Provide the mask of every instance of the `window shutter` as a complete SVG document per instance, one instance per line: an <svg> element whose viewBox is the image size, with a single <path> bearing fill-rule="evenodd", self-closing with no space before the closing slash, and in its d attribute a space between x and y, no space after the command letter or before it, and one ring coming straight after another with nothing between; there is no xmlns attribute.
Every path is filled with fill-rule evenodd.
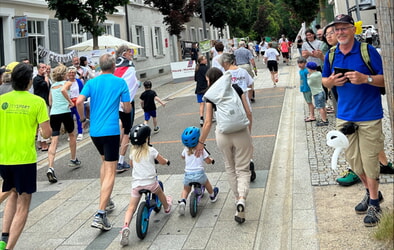
<svg viewBox="0 0 394 250"><path fill-rule="evenodd" d="M151 49L149 41L149 27L147 26L143 26L143 29L144 33L143 31L144 35L143 33L144 45L143 45L145 48L145 55L147 58L150 54Z"/></svg>
<svg viewBox="0 0 394 250"><path fill-rule="evenodd" d="M152 43L151 41L152 46L153 56L157 56L158 49L157 46L155 38L155 28L153 25L151 28L151 39Z"/></svg>
<svg viewBox="0 0 394 250"><path fill-rule="evenodd" d="M48 20L49 32L49 49L57 53L60 53L59 31L59 23L57 19L50 19Z"/></svg>
<svg viewBox="0 0 394 250"><path fill-rule="evenodd" d="M118 24L114 24L114 36L118 38L122 37L121 36L120 31L120 25ZM125 39L128 41L129 38Z"/></svg>
<svg viewBox="0 0 394 250"><path fill-rule="evenodd" d="M66 20L62 20L63 38L63 47L66 48L73 45L72 42L72 38L71 23ZM67 53L71 50L66 50L65 53Z"/></svg>
<svg viewBox="0 0 394 250"><path fill-rule="evenodd" d="M135 25L131 25L130 30L131 28L131 42L133 43L137 43L136 38L136 27Z"/></svg>

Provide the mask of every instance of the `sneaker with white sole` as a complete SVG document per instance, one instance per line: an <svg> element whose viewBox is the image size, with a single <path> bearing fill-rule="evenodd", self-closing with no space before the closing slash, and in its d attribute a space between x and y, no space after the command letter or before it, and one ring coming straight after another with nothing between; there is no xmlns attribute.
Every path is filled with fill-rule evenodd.
<svg viewBox="0 0 394 250"><path fill-rule="evenodd" d="M235 221L236 221L241 224L245 222L245 200L243 199L239 199L236 204L236 208Z"/></svg>
<svg viewBox="0 0 394 250"><path fill-rule="evenodd" d="M358 214L365 214L367 212L370 201L370 194L368 193L366 193L363 198L363 199L355 208L355 212ZM378 193L378 197L379 203L382 203L384 200L382 193L379 190Z"/></svg>
<svg viewBox="0 0 394 250"><path fill-rule="evenodd" d="M178 203L179 203L178 207L178 211L180 215L185 215L186 201L185 199L181 199L183 200L179 200Z"/></svg>
<svg viewBox="0 0 394 250"><path fill-rule="evenodd" d="M109 212L110 211L114 210L116 206L115 205L115 204L111 198L110 198L106 206L105 211Z"/></svg>
<svg viewBox="0 0 394 250"><path fill-rule="evenodd" d="M46 174L49 182L51 183L55 183L57 182L57 178L56 176L53 168L48 168L48 170Z"/></svg>
<svg viewBox="0 0 394 250"><path fill-rule="evenodd" d="M154 132L155 134L159 132L160 130L161 129L157 126L158 127L154 128Z"/></svg>
<svg viewBox="0 0 394 250"><path fill-rule="evenodd" d="M367 214L364 219L364 225L367 227L371 227L375 226L379 223L382 212L381 208L378 206L369 205L367 210Z"/></svg>
<svg viewBox="0 0 394 250"><path fill-rule="evenodd" d="M121 173L127 171L131 167L128 163L124 161L123 163L118 163L116 170L117 173Z"/></svg>
<svg viewBox="0 0 394 250"><path fill-rule="evenodd" d="M83 140L83 134L78 134L77 139L75 140L79 141Z"/></svg>
<svg viewBox="0 0 394 250"><path fill-rule="evenodd" d="M125 246L129 245L129 239L130 231L129 227L124 226L120 232L121 234L121 239L120 244L121 246Z"/></svg>
<svg viewBox="0 0 394 250"><path fill-rule="evenodd" d="M216 202L218 197L216 196L218 196L219 188L217 187L216 186L213 190L213 196L210 196L210 200L212 203Z"/></svg>
<svg viewBox="0 0 394 250"><path fill-rule="evenodd" d="M103 214L97 213L94 218L93 223L92 221L91 227L97 228L102 230L104 231L108 231L113 228L112 227L111 223L109 222L107 217L106 214Z"/></svg>
<svg viewBox="0 0 394 250"><path fill-rule="evenodd" d="M69 167L80 167L81 165L81 160L80 162L77 158L74 160L70 160L68 164Z"/></svg>

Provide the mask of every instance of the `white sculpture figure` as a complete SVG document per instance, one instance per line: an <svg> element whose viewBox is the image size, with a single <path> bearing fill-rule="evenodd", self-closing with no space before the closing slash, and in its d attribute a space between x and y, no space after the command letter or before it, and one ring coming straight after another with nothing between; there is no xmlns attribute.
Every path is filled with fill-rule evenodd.
<svg viewBox="0 0 394 250"><path fill-rule="evenodd" d="M326 136L327 144L328 146L336 148L335 149L332 158L331 164L331 168L334 170L338 169L337 168L337 163L339 155L342 150L347 148L349 146L349 142L346 136L342 132L334 130L335 131L329 131Z"/></svg>

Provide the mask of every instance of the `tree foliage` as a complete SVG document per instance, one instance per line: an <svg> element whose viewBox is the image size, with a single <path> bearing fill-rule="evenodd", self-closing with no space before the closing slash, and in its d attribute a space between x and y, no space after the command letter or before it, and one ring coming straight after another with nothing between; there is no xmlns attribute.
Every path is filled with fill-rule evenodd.
<svg viewBox="0 0 394 250"><path fill-rule="evenodd" d="M258 14L255 22L254 23L253 28L259 36L263 37L266 36L277 36L280 27L279 22L280 21L281 21L279 14L276 12L274 4L267 0L264 0L260 6L258 10Z"/></svg>
<svg viewBox="0 0 394 250"><path fill-rule="evenodd" d="M107 18L107 14L112 14L119 11L115 7L126 5L130 0L45 0L48 4L48 9L56 11L55 15L58 19L63 20L65 19L71 22L78 20L79 23L84 31L90 32L93 36L93 44L95 49L99 48L98 47L98 37L104 33L104 28L98 24L103 23Z"/></svg>
<svg viewBox="0 0 394 250"><path fill-rule="evenodd" d="M200 1L204 1L205 17L206 21L207 22L211 25L217 28L223 29L228 22L230 21L231 13L232 2L236 2L233 0L202 0ZM201 5L200 3L197 7L197 12L201 14Z"/></svg>
<svg viewBox="0 0 394 250"><path fill-rule="evenodd" d="M165 24L168 26L167 29L171 35L175 35L179 38L181 32L185 29L184 24L190 21L191 17L195 11L200 0L165 0L167 1L159 0L145 0L144 3L147 4L152 4L156 8L164 15L163 22Z"/></svg>
<svg viewBox="0 0 394 250"><path fill-rule="evenodd" d="M319 1L313 0L282 0L284 4L288 5L287 6L287 10L292 14L291 18L296 20L300 23L305 22L308 24L312 22L316 17L318 12L319 12Z"/></svg>

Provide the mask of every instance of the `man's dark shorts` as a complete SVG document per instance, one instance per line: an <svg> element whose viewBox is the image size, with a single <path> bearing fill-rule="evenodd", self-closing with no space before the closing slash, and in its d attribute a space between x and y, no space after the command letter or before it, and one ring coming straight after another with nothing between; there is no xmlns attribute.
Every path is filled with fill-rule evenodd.
<svg viewBox="0 0 394 250"><path fill-rule="evenodd" d="M101 155L104 156L104 160L107 161L118 161L119 155L119 151L120 135L115 135L111 136L93 137L91 137L91 138L95 146Z"/></svg>
<svg viewBox="0 0 394 250"><path fill-rule="evenodd" d="M2 191L5 192L9 191L13 188L17 189L15 190L20 194L24 193L31 194L36 192L37 186L37 163L30 163L32 164L12 165L0 165L0 174L3 179Z"/></svg>
<svg viewBox="0 0 394 250"><path fill-rule="evenodd" d="M131 113L127 113L120 111L119 112L119 116L122 123L123 129L124 127L124 134L126 135L130 133L131 128L132 124L131 117Z"/></svg>

